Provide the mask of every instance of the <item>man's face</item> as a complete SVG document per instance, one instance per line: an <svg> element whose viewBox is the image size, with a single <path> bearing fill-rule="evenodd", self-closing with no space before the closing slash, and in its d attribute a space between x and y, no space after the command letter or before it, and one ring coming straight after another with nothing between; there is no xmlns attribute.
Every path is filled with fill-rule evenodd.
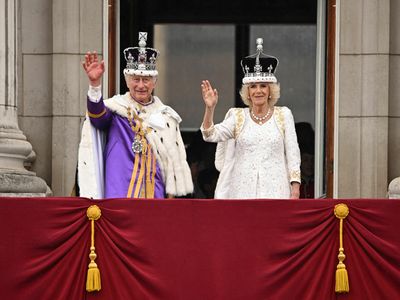
<svg viewBox="0 0 400 300"><path fill-rule="evenodd" d="M127 87L128 87L130 94L134 99L140 102L145 103L149 102L151 99L151 95L155 87L156 83L156 79L150 76L149 76L128 75L126 78Z"/></svg>

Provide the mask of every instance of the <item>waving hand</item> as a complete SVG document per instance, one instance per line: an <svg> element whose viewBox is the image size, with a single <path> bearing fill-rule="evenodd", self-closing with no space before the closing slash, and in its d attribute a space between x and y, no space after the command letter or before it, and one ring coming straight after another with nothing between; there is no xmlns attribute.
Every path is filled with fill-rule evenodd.
<svg viewBox="0 0 400 300"><path fill-rule="evenodd" d="M208 80L204 80L201 85L202 95L204 102L207 108L215 108L216 105L218 101L218 93L216 89L213 89L213 88Z"/></svg>
<svg viewBox="0 0 400 300"><path fill-rule="evenodd" d="M99 62L97 53L96 52L90 53L92 52L87 52L85 56L85 61L82 62L83 67L88 77L91 86L99 86L101 83L101 79L105 71L104 61Z"/></svg>

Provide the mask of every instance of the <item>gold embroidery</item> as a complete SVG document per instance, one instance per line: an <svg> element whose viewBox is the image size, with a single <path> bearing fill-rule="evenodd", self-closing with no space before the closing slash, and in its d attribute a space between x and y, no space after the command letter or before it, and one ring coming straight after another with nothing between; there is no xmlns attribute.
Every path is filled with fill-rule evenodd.
<svg viewBox="0 0 400 300"><path fill-rule="evenodd" d="M277 124L280 131L283 137L285 134L284 118L283 109L280 107L274 107L274 113Z"/></svg>
<svg viewBox="0 0 400 300"><path fill-rule="evenodd" d="M207 128L209 129L204 129L203 133L205 137L211 137L209 136L213 135L214 131L215 131L214 124L212 124L211 127Z"/></svg>
<svg viewBox="0 0 400 300"><path fill-rule="evenodd" d="M299 170L295 170L297 171L290 171L290 179L291 183L292 181L296 181L300 183L301 181L301 174Z"/></svg>
<svg viewBox="0 0 400 300"><path fill-rule="evenodd" d="M234 110L236 122L235 123L234 134L234 138L237 139L243 127L245 118L244 114L244 110L240 108L235 108Z"/></svg>
<svg viewBox="0 0 400 300"><path fill-rule="evenodd" d="M101 113L97 114L92 113L88 111L87 112L87 113L90 118L99 118L103 116L106 112L106 108L104 108L104 109Z"/></svg>

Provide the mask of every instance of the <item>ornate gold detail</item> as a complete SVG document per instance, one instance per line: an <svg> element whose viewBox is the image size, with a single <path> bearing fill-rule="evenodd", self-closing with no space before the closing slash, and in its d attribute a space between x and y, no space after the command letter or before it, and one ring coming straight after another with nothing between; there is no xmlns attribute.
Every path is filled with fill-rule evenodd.
<svg viewBox="0 0 400 300"><path fill-rule="evenodd" d="M87 210L87 216L89 220L98 220L101 216L101 212L100 208L96 205L91 205Z"/></svg>
<svg viewBox="0 0 400 300"><path fill-rule="evenodd" d="M276 121L279 129L283 137L285 134L284 117L283 111L282 107L276 107L275 105L274 109L274 113L276 117Z"/></svg>
<svg viewBox="0 0 400 300"><path fill-rule="evenodd" d="M347 205L343 203L340 204L336 205L335 204L334 212L335 216L340 219L344 219L348 216L349 212L349 209Z"/></svg>
<svg viewBox="0 0 400 300"><path fill-rule="evenodd" d="M347 217L349 213L349 209L347 205L342 203L335 205L334 212L335 216L340 220L340 224L339 237L340 241L338 258L339 262L337 266L336 277L335 292L340 293L345 293L349 292L349 284L348 275L345 264L343 262L346 257L344 253L343 240L343 220Z"/></svg>
<svg viewBox="0 0 400 300"><path fill-rule="evenodd" d="M242 108L235 108L234 111L236 121L235 123L234 134L234 138L237 139L243 127L245 118L244 111Z"/></svg>
<svg viewBox="0 0 400 300"><path fill-rule="evenodd" d="M294 171L290 171L289 177L290 175L290 180L291 182L294 181L301 183L301 172L298 170Z"/></svg>
<svg viewBox="0 0 400 300"><path fill-rule="evenodd" d="M96 257L97 259L97 255L95 252L95 231L94 222L101 217L101 212L100 208L96 205L91 205L87 210L87 216L91 224L91 244L89 257L90 261L88 268L86 287L87 292L99 291L101 288L101 282L100 271L95 261Z"/></svg>
<svg viewBox="0 0 400 300"><path fill-rule="evenodd" d="M209 128L204 130L203 132L205 137L208 137L214 134L215 128L214 129L214 124L212 124L210 128L209 126Z"/></svg>
<svg viewBox="0 0 400 300"><path fill-rule="evenodd" d="M145 128L142 125L144 120L138 116L135 111L128 107L127 110L127 115L129 123L135 135L132 145L132 150L135 154L134 165L128 190L127 198L131 197L136 198L146 196L146 198L154 198L155 182L154 178L156 171L156 163L154 153L145 136L151 132L152 128L149 127ZM145 180L144 188L140 185L143 180ZM136 185L135 189L133 189L136 177L137 177ZM154 163L151 162L154 158ZM139 159L140 161L140 168L139 165ZM133 122L135 119L135 125Z"/></svg>
<svg viewBox="0 0 400 300"><path fill-rule="evenodd" d="M143 119L138 116L134 110L133 112L129 106L127 109L127 117L130 125L132 129L132 131L136 133L136 135L132 144L132 151L135 153L139 153L146 154L149 146L145 137L145 135L151 132L151 128L143 128L142 125ZM133 124L133 120L135 120L135 124Z"/></svg>

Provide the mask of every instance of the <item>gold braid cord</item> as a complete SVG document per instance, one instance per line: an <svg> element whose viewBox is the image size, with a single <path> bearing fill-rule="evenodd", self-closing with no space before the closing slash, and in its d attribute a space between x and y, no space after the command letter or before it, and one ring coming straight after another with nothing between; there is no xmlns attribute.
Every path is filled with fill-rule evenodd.
<svg viewBox="0 0 400 300"><path fill-rule="evenodd" d="M135 153L134 164L129 185L126 198L154 198L155 184L156 163L156 159L152 148L149 144L147 147L148 149L146 154ZM144 187L142 187L142 181L145 180L144 183ZM140 162L140 168L139 165L139 160ZM135 181L136 183L136 189L135 186Z"/></svg>
<svg viewBox="0 0 400 300"><path fill-rule="evenodd" d="M86 285L86 290L89 292L100 291L101 287L101 282L100 271L95 261L97 257L95 250L94 242L95 232L94 222L101 217L101 212L100 208L96 205L91 205L87 210L87 216L91 224L91 244L89 257L90 261L88 268L87 278Z"/></svg>
<svg viewBox="0 0 400 300"><path fill-rule="evenodd" d="M348 216L349 212L349 207L345 204L342 203L335 206L334 211L335 216L340 220L340 229L339 233L340 243L338 258L339 262L337 266L336 275L335 293L349 293L349 283L348 276L345 264L343 262L346 257L344 253L343 240L343 225L344 219Z"/></svg>
<svg viewBox="0 0 400 300"><path fill-rule="evenodd" d="M143 119L139 117L135 111L128 107L127 110L127 118L132 130L135 134L135 136L133 144L140 145L137 151L133 150L134 146L132 144L132 150L135 152L134 165L126 198L154 198L155 185L154 176L156 172L155 155L153 150L145 137L153 130L149 127L145 128L142 126L143 122ZM135 181L136 183L136 188L134 189ZM144 182L143 189L142 186L142 182ZM139 159L140 161L140 167L139 164ZM135 121L134 125L133 119Z"/></svg>

